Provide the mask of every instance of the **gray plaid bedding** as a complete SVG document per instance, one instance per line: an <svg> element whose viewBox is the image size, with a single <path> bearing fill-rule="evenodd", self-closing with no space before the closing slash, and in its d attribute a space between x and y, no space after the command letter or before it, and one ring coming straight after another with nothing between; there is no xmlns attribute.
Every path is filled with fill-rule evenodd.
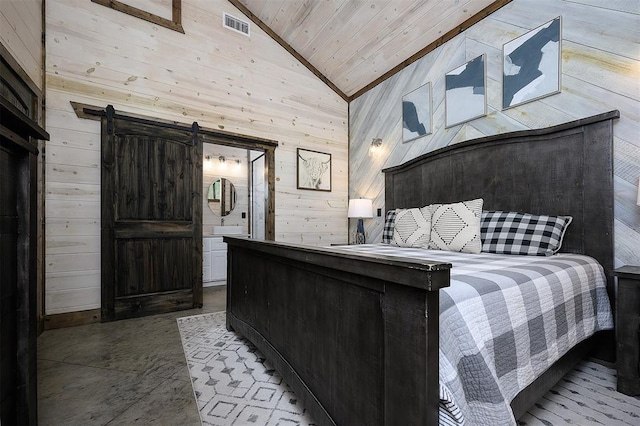
<svg viewBox="0 0 640 426"><path fill-rule="evenodd" d="M516 425L510 405L513 398L573 346L600 330L613 329L613 320L605 285L606 281L602 267L593 259L587 256L563 253L547 257L506 255L485 253L475 254L397 247L386 244L370 244L355 246L340 246L341 250L386 255L427 259L452 263L451 286L440 291L440 424L494 425Z"/></svg>

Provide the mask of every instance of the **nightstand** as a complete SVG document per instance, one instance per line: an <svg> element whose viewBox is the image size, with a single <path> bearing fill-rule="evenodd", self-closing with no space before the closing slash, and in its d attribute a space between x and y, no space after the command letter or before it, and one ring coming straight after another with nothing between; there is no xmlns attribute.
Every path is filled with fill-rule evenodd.
<svg viewBox="0 0 640 426"><path fill-rule="evenodd" d="M618 279L618 283L616 299L616 320L615 324L616 330L617 368L617 391L629 395L640 395L640 266L624 266L612 271Z"/></svg>

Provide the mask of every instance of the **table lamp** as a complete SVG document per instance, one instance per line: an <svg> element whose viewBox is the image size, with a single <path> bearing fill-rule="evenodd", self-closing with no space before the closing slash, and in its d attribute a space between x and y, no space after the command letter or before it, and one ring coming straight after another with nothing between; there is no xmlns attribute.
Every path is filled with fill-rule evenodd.
<svg viewBox="0 0 640 426"><path fill-rule="evenodd" d="M358 199L349 199L348 218L356 218L358 219L356 236L355 241L356 244L364 244L366 241L363 222L363 218L373 218L373 208L371 199L360 198Z"/></svg>

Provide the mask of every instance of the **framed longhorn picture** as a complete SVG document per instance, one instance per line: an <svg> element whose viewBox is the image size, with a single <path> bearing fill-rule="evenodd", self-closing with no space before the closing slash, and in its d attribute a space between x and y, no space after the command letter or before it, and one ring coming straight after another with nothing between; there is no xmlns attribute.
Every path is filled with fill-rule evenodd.
<svg viewBox="0 0 640 426"><path fill-rule="evenodd" d="M331 191L331 154L297 148L297 188L301 189L325 191Z"/></svg>

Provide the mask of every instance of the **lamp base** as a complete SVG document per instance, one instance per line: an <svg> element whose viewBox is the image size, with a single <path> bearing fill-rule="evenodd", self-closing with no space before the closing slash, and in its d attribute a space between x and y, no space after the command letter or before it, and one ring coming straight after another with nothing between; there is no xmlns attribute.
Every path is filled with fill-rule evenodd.
<svg viewBox="0 0 640 426"><path fill-rule="evenodd" d="M366 240L363 223L363 219L358 219L357 227L357 231L355 235L355 244L365 244Z"/></svg>

